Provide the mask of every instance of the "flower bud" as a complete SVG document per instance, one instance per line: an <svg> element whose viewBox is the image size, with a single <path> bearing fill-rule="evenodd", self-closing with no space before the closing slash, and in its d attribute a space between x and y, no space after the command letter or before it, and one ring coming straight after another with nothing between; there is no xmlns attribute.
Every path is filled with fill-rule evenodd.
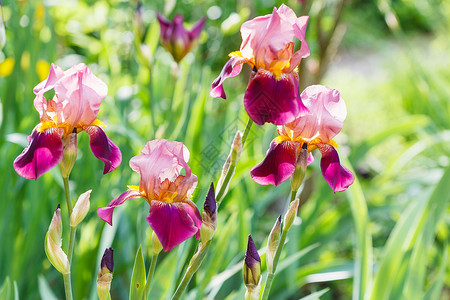
<svg viewBox="0 0 450 300"><path fill-rule="evenodd" d="M243 272L243 276L244 282L247 288L251 288L253 289L260 285L259 284L261 277L261 260L251 236L249 234L247 249L244 261Z"/></svg>
<svg viewBox="0 0 450 300"><path fill-rule="evenodd" d="M68 178L71 172L76 160L77 156L77 134L75 130L74 131L74 132L66 136L63 140L63 153L62 158L60 162L60 167L63 178Z"/></svg>
<svg viewBox="0 0 450 300"><path fill-rule="evenodd" d="M296 161L296 168L292 177L291 182L292 191L295 192L299 189L305 177L307 164L308 154L307 147L307 143L303 143L302 147Z"/></svg>
<svg viewBox="0 0 450 300"><path fill-rule="evenodd" d="M269 273L274 273L273 263L275 255L276 252L280 242L281 234L281 214L277 219L277 220L269 235L268 241L268 245L267 249L266 256L267 269Z"/></svg>
<svg viewBox="0 0 450 300"><path fill-rule="evenodd" d="M200 231L201 241L204 244L212 239L216 229L217 210L217 206L215 196L214 185L212 182L205 200L203 213L202 218L202 223Z"/></svg>
<svg viewBox="0 0 450 300"><path fill-rule="evenodd" d="M284 218L284 230L289 230L297 214L299 204L299 200L298 198L296 199L290 203L290 206Z"/></svg>
<svg viewBox="0 0 450 300"><path fill-rule="evenodd" d="M223 195L225 195L228 190L229 186L231 180L228 180L233 176L235 171L235 167L241 155L243 150L242 141L242 132L238 130L236 133L232 143L230 153L223 167L221 176L219 180L217 185L217 189L220 190L223 184L226 184ZM232 173L229 177L226 183L225 180L230 169L232 167ZM221 199L217 199L217 201L221 202Z"/></svg>
<svg viewBox="0 0 450 300"><path fill-rule="evenodd" d="M69 262L67 256L61 248L62 244L62 238L61 240L62 232L62 227L60 206L59 204L54 214L47 233L45 239L44 247L47 257L52 265L62 274L66 274L70 273L70 267Z"/></svg>
<svg viewBox="0 0 450 300"><path fill-rule="evenodd" d="M155 232L153 230L152 235L152 245L153 255L158 255L161 251L163 249L162 245Z"/></svg>
<svg viewBox="0 0 450 300"><path fill-rule="evenodd" d="M114 263L113 258L113 249L108 247L105 251L101 261L101 266L100 270L98 274L97 283L97 292L100 300L104 300L108 297L110 290L111 283L113 276Z"/></svg>
<svg viewBox="0 0 450 300"><path fill-rule="evenodd" d="M88 190L88 191L80 195L77 201L70 217L70 223L71 227L75 227L80 223L81 223L87 214L89 210L90 206L90 194L93 190Z"/></svg>

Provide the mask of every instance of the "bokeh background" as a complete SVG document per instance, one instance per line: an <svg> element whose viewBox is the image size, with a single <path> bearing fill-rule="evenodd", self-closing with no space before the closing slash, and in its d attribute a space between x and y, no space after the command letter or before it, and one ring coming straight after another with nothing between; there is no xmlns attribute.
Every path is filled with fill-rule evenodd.
<svg viewBox="0 0 450 300"><path fill-rule="evenodd" d="M147 141L157 138L182 141L191 151L190 166L200 180L193 199L201 207L211 180L217 182L235 132L244 129L247 118L242 102L250 70L246 67L241 75L225 82L228 100L210 98L209 89L231 52L240 49L240 24L252 17L271 13L283 1L261 0L106 1L72 0L61 1L3 0L1 15L7 41L0 53L0 298L16 295L21 299L60 299L64 296L62 278L44 256L44 237L56 206L61 202L64 225L63 246L67 242L69 229L60 170L55 168L34 182L15 174L12 163L27 144L26 137L40 120L33 106L33 87L47 77L50 63L54 62L64 69L82 61L109 86L108 96L103 102L99 117L107 126L106 133L123 151L123 163L117 170L104 176L102 164L90 152L87 134L79 134L78 158L70 178L72 199L91 188L91 211L78 229L72 269L74 299L96 299L96 279L101 255L106 247L114 247L115 270L111 293L113 299L127 299L133 262L139 245L143 246L147 269L150 261L151 230L145 220L149 205L142 200L131 200L116 212L113 228L96 217L95 209L106 204L126 189L127 184L138 184L139 178L128 166L129 158L138 154ZM449 247L450 199L450 2L443 0L318 0L294 1L284 1L300 15L310 15L306 37L311 49L311 56L303 60L299 73L302 87L320 83L339 90L347 104L348 115L337 141L341 146L338 150L344 165L354 170L358 180L345 192L334 194L321 176L318 158L308 169L302 192L299 217L290 232L269 299L299 299L312 293L325 299L448 299L450 295ZM260 186L251 180L249 173L252 167L262 160L270 142L276 134L275 126L268 124L261 127L253 126L227 196L219 209L217 231L207 257L186 291L185 299L242 299L244 292L241 270L248 233L252 235L263 259L268 234L278 216L284 212L289 191L288 181L275 188ZM171 56L160 44L156 11L171 19L178 13L183 15L188 28L206 15L207 21L198 45L177 65ZM152 299L168 299L178 284L197 243L192 239L159 258L152 288Z"/></svg>

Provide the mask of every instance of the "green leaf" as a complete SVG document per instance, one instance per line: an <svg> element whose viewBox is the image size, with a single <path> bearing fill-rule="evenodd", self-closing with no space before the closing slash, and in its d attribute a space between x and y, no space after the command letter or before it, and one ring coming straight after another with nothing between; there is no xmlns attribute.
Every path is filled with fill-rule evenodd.
<svg viewBox="0 0 450 300"><path fill-rule="evenodd" d="M38 280L39 292L41 299L52 300L56 300L58 299L54 294L49 285L47 281L42 274L38 276Z"/></svg>
<svg viewBox="0 0 450 300"><path fill-rule="evenodd" d="M329 288L325 288L317 292L315 292L311 294L300 299L298 300L315 300L320 299L320 297L329 291Z"/></svg>
<svg viewBox="0 0 450 300"><path fill-rule="evenodd" d="M146 279L144 259L141 246L140 246L137 252L133 268L131 283L130 288L130 300L140 300L142 299L145 287L145 283Z"/></svg>
<svg viewBox="0 0 450 300"><path fill-rule="evenodd" d="M442 292L442 290L444 283L444 279L446 274L445 272L448 261L448 244L446 241L443 248L443 256L438 273L438 275L435 281L430 287L425 295L424 299L427 300L439 300Z"/></svg>
<svg viewBox="0 0 450 300"><path fill-rule="evenodd" d="M1 287L0 288L0 299L4 299L7 300L11 299L11 290L12 290L11 286L11 282L9 278L10 277L6 277L6 278L3 283Z"/></svg>

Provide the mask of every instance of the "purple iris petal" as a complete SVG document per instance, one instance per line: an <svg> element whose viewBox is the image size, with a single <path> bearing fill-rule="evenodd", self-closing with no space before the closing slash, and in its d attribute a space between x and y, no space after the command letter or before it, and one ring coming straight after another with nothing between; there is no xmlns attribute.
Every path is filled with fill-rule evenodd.
<svg viewBox="0 0 450 300"><path fill-rule="evenodd" d="M272 184L277 185L285 181L294 173L296 165L297 151L300 142L288 141L284 141L279 144L278 145L274 139L271 144L269 149L266 153L266 155L263 161L251 170L251 176L253 180L259 184L264 185Z"/></svg>
<svg viewBox="0 0 450 300"><path fill-rule="evenodd" d="M191 40L194 40L199 38L203 29L204 25L206 21L206 17L204 17L196 23L193 27L189 33Z"/></svg>
<svg viewBox="0 0 450 300"><path fill-rule="evenodd" d="M141 197L140 193L138 191L132 190L127 190L127 191L123 193L118 197L114 199L109 203L107 207L101 207L97 208L97 213L99 217L110 225L112 226L112 218L113 212L115 208L116 207L121 205L128 199Z"/></svg>
<svg viewBox="0 0 450 300"><path fill-rule="evenodd" d="M101 128L97 126L86 126L82 128L89 134L90 138L90 146L93 153L97 158L104 162L105 167L104 168L103 174L109 173L117 168L120 164L122 159L122 155L119 148L109 139Z"/></svg>
<svg viewBox="0 0 450 300"><path fill-rule="evenodd" d="M335 148L327 144L322 144L317 146L322 155L321 164L322 173L325 179L332 189L336 192L341 192L347 189L354 181L354 176L348 169L341 165L338 154Z"/></svg>
<svg viewBox="0 0 450 300"><path fill-rule="evenodd" d="M54 128L50 128L41 133L35 130L32 133L28 138L29 144L18 157L14 160L14 167L17 173L21 176L28 179L36 179L59 163L62 157L63 150L63 146L61 138L61 130Z"/></svg>
<svg viewBox="0 0 450 300"><path fill-rule="evenodd" d="M292 122L301 113L306 110L298 96L298 88L295 83L295 79L290 76L284 77L277 81L270 73L260 72L250 81L244 97L244 104L249 117L257 124L262 125L267 122L277 125L283 125Z"/></svg>
<svg viewBox="0 0 450 300"><path fill-rule="evenodd" d="M192 202L192 205L186 202L181 202L167 203L155 200L152 200L150 206L150 211L148 216L146 219L156 234L162 245L165 252L168 252L184 241L195 235L197 239L200 237L201 218L198 210Z"/></svg>
<svg viewBox="0 0 450 300"><path fill-rule="evenodd" d="M224 66L219 76L213 81L212 85L212 89L210 92L210 96L216 98L220 97L226 100L226 95L222 85L224 81L228 78L233 77L237 75L241 72L242 68L242 64L247 60L239 56L235 56L230 58Z"/></svg>
<svg viewBox="0 0 450 300"><path fill-rule="evenodd" d="M251 269L255 268L255 265L261 263L261 260L251 235L249 235L248 238L247 250L246 252L244 261L246 266Z"/></svg>

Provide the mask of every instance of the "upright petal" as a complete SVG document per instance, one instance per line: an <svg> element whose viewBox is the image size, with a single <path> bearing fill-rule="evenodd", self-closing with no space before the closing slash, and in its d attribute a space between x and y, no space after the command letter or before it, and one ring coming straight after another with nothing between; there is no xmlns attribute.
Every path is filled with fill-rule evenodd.
<svg viewBox="0 0 450 300"><path fill-rule="evenodd" d="M226 95L222 86L224 81L228 78L233 77L237 75L241 72L242 68L242 64L246 62L246 60L239 56L232 56L227 62L224 66L219 76L213 81L212 85L212 89L210 92L210 96L216 98L220 97L226 100Z"/></svg>
<svg viewBox="0 0 450 300"><path fill-rule="evenodd" d="M263 161L251 170L251 176L253 180L259 184L264 185L272 184L277 185L283 182L292 176L296 168L297 150L300 143L292 141L284 141L279 144L274 140L271 144L269 149L266 154L266 156Z"/></svg>
<svg viewBox="0 0 450 300"><path fill-rule="evenodd" d="M109 139L101 128L97 126L86 126L82 128L89 134L90 140L90 147L94 155L99 159L104 162L104 169L103 174L109 173L117 168L120 164L122 159L122 155L120 149Z"/></svg>
<svg viewBox="0 0 450 300"><path fill-rule="evenodd" d="M29 144L18 157L14 160L14 167L17 173L21 176L28 179L36 179L49 170L58 164L62 157L63 151L63 144L61 138L62 131L55 128L51 128L39 133L35 128L29 138Z"/></svg>
<svg viewBox="0 0 450 300"><path fill-rule="evenodd" d="M249 116L257 125L262 125L267 122L277 125L283 125L294 121L296 117L306 109L300 101L296 87L295 80L289 75L284 75L278 80L273 77L271 73L263 71L259 71L256 75L250 82L244 97L244 105Z"/></svg>
<svg viewBox="0 0 450 300"><path fill-rule="evenodd" d="M127 191L123 193L118 197L114 199L109 203L107 207L101 207L97 208L97 213L99 217L110 225L112 226L112 217L115 207L122 205L126 200L134 198L138 198L142 196L141 195L138 191L132 190L127 190Z"/></svg>
<svg viewBox="0 0 450 300"><path fill-rule="evenodd" d="M348 169L341 165L338 154L334 147L326 144L321 144L317 146L322 155L321 163L321 167L322 173L325 179L332 189L336 192L341 192L347 189L354 181L354 176Z"/></svg>
<svg viewBox="0 0 450 300"><path fill-rule="evenodd" d="M150 206L150 211L148 216L146 219L156 234L162 245L165 252L168 252L182 242L195 235L199 236L201 221L200 215L196 207L183 202L165 203L160 201L152 200Z"/></svg>
<svg viewBox="0 0 450 300"><path fill-rule="evenodd" d="M199 38L203 29L204 25L206 21L206 17L204 17L196 23L193 27L189 33L191 40L194 41Z"/></svg>

